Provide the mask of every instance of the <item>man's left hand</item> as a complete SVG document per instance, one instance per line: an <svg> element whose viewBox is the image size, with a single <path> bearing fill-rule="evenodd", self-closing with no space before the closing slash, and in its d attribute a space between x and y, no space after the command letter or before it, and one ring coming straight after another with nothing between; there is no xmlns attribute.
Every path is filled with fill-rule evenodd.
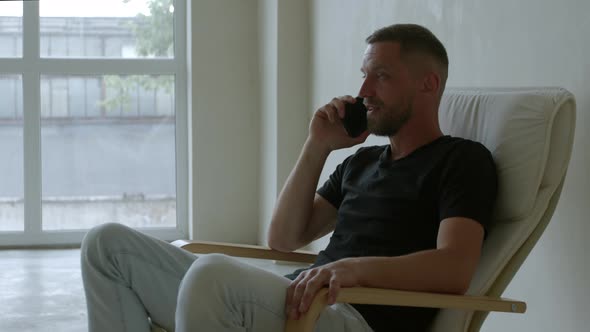
<svg viewBox="0 0 590 332"><path fill-rule="evenodd" d="M328 264L301 272L298 276L290 285L287 290L286 301L286 313L290 319L299 319L300 315L307 312L317 292L324 287L328 286L328 304L331 305L335 303L340 287L353 287L359 285L359 276L358 267L355 263L356 259L352 258L347 258Z"/></svg>

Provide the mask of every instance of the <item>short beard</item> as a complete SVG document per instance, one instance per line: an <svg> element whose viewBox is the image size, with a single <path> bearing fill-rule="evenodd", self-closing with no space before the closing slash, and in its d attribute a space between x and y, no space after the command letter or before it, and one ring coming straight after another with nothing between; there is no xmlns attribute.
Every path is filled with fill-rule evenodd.
<svg viewBox="0 0 590 332"><path fill-rule="evenodd" d="M402 127L408 122L411 117L413 112L411 105L407 105L405 108L396 110L392 109L387 110L381 109L379 111L383 112L382 117L377 119L373 118L368 118L367 127L369 132L377 136L386 136L388 137L395 136Z"/></svg>

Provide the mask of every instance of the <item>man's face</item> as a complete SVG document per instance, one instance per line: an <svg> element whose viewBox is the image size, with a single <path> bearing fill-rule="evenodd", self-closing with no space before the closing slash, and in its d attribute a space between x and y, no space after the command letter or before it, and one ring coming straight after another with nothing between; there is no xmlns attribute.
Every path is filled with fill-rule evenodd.
<svg viewBox="0 0 590 332"><path fill-rule="evenodd" d="M368 46L364 55L362 69L364 80L358 95L363 97L368 109L367 118L369 132L379 136L394 136L412 116L412 104L416 93L415 88L415 82L412 78L408 65L401 59L399 44L394 42L378 42Z"/></svg>

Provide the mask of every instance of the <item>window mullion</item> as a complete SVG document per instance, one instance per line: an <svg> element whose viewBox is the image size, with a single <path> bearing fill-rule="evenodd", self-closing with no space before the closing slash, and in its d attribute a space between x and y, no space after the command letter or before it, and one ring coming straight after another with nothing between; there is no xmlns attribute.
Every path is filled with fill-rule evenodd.
<svg viewBox="0 0 590 332"><path fill-rule="evenodd" d="M24 206L25 232L34 238L40 235L42 227L41 222L41 152L40 125L40 74L37 66L39 58L39 1L25 1L23 5L23 62L26 69L23 73L23 116L24 126L23 130L24 150Z"/></svg>
<svg viewBox="0 0 590 332"><path fill-rule="evenodd" d="M188 112L188 90L186 61L187 53L187 1L179 0L175 0L174 5L176 13L174 23L174 34L175 78L175 94L176 134L176 169L177 229L183 234L188 235L190 214L189 209L189 168L190 164L189 159L189 145L190 136Z"/></svg>

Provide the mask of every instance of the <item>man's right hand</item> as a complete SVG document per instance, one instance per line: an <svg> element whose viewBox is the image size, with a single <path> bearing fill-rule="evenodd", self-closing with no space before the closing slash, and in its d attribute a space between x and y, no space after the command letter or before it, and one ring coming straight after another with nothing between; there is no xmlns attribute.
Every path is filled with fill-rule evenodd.
<svg viewBox="0 0 590 332"><path fill-rule="evenodd" d="M354 102L355 98L348 96L335 98L328 104L322 107L315 113L310 125L309 136L302 149L301 154L278 197L268 234L268 243L271 248L286 252L298 249L333 230L337 219L337 210L333 205L316 193L319 178L327 158L331 151L356 145L365 141L368 135L368 131L355 138L351 138L347 133L340 120L345 114L345 102Z"/></svg>
<svg viewBox="0 0 590 332"><path fill-rule="evenodd" d="M350 137L347 133L341 121L344 117L345 111L345 103L355 103L355 98L348 95L335 98L333 98L331 102L318 109L315 113L310 124L309 133L309 139L314 145L319 146L329 152L335 150L350 147L364 142L370 133L366 131L359 136L355 138Z"/></svg>

